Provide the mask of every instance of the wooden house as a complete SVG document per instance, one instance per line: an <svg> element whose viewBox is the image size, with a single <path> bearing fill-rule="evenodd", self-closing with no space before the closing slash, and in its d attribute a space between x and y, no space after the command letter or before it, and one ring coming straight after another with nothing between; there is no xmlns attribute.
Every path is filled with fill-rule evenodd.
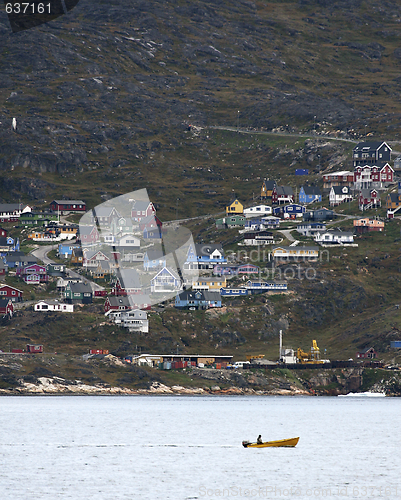
<svg viewBox="0 0 401 500"><path fill-rule="evenodd" d="M279 246L274 248L273 248L271 253L274 260L280 260L314 260L318 259L319 255L319 247L297 246Z"/></svg>
<svg viewBox="0 0 401 500"><path fill-rule="evenodd" d="M373 359L377 358L377 353L372 346L361 351L358 351L356 354L356 358L359 359Z"/></svg>
<svg viewBox="0 0 401 500"><path fill-rule="evenodd" d="M296 229L299 233L303 235L303 236L312 237L321 232L325 232L326 230L326 225L322 223L314 222L309 222L311 223L307 223L299 224Z"/></svg>
<svg viewBox="0 0 401 500"><path fill-rule="evenodd" d="M196 290L219 291L222 287L227 287L227 282L226 278L210 277L200 277L192 282L192 290Z"/></svg>
<svg viewBox="0 0 401 500"><path fill-rule="evenodd" d="M354 219L353 224L356 231L356 232L361 233L373 231L377 231L382 232L384 229L384 222L376 219L362 218L364 219Z"/></svg>
<svg viewBox="0 0 401 500"><path fill-rule="evenodd" d="M386 209L389 210L393 210L399 208L401 205L401 192L396 192L398 193L388 193L386 199Z"/></svg>
<svg viewBox="0 0 401 500"><path fill-rule="evenodd" d="M70 258L74 249L81 249L81 248L80 244L67 244L63 243L58 245L58 256L65 259Z"/></svg>
<svg viewBox="0 0 401 500"><path fill-rule="evenodd" d="M80 200L53 200L50 204L50 209L54 212L58 212L62 215L68 213L74 212L81 213L86 211L86 205L84 201Z"/></svg>
<svg viewBox="0 0 401 500"><path fill-rule="evenodd" d="M166 257L162 250L150 249L146 251L144 258L143 265L145 271L156 271L161 269L166 266Z"/></svg>
<svg viewBox="0 0 401 500"><path fill-rule="evenodd" d="M30 206L20 203L15 203L11 204L0 204L0 223L7 222L15 222L19 221L21 214L29 212L32 210Z"/></svg>
<svg viewBox="0 0 401 500"><path fill-rule="evenodd" d="M354 236L352 232L349 232L337 230L329 230L325 232L318 232L314 237L315 242L325 246L330 245L337 245L354 244Z"/></svg>
<svg viewBox="0 0 401 500"><path fill-rule="evenodd" d="M151 293L157 293L174 292L182 290L182 281L179 275L173 270L167 267L163 267L151 280Z"/></svg>
<svg viewBox="0 0 401 500"><path fill-rule="evenodd" d="M338 216L331 210L324 208L320 208L322 209L311 210L307 210L303 215L303 220L306 221L312 221L321 222L334 219Z"/></svg>
<svg viewBox="0 0 401 500"><path fill-rule="evenodd" d="M258 216L267 216L272 214L272 207L267 205L259 205L251 207L244 209L243 213L245 217L248 218Z"/></svg>
<svg viewBox="0 0 401 500"><path fill-rule="evenodd" d="M329 203L332 207L340 205L340 204L345 202L352 201L352 196L350 188L347 186L334 186L330 188L329 197Z"/></svg>
<svg viewBox="0 0 401 500"><path fill-rule="evenodd" d="M34 311L49 312L74 312L74 304L64 303L54 300L41 300L34 305Z"/></svg>
<svg viewBox="0 0 401 500"><path fill-rule="evenodd" d="M243 240L243 245L248 246L255 246L266 245L275 243L275 237L273 233L268 231L259 231L255 232L248 232L244 233Z"/></svg>
<svg viewBox="0 0 401 500"><path fill-rule="evenodd" d="M13 302L22 302L23 300L23 292L20 290L15 288L8 285L0 285L0 298L5 298L9 299Z"/></svg>
<svg viewBox="0 0 401 500"><path fill-rule="evenodd" d="M276 182L273 180L264 180L262 184L260 198L263 200L272 200L272 196L274 188L278 187L277 186Z"/></svg>
<svg viewBox="0 0 401 500"><path fill-rule="evenodd" d="M47 274L46 267L38 264L34 264L28 266L17 268L16 275L21 278L24 282L28 284L32 284L47 283L50 277Z"/></svg>
<svg viewBox="0 0 401 500"><path fill-rule="evenodd" d="M314 202L321 202L322 200L322 194L319 187L315 186L301 186L299 193L299 203L306 204Z"/></svg>
<svg viewBox="0 0 401 500"><path fill-rule="evenodd" d="M243 206L236 198L231 204L226 207L226 214L229 215L233 214L242 215L243 213Z"/></svg>
<svg viewBox="0 0 401 500"><path fill-rule="evenodd" d="M70 260L71 264L82 265L83 265L84 259L84 255L81 247L80 246L76 246L72 251Z"/></svg>
<svg viewBox="0 0 401 500"><path fill-rule="evenodd" d="M245 224L246 219L243 215L237 214L239 215L232 215L218 219L216 221L216 227L219 229L234 228L243 227Z"/></svg>
<svg viewBox="0 0 401 500"><path fill-rule="evenodd" d="M347 185L350 189L354 182L354 172L348 171L339 171L323 175L323 189L330 189L333 187L342 187Z"/></svg>
<svg viewBox="0 0 401 500"><path fill-rule="evenodd" d="M77 236L77 241L80 241L82 245L83 244L90 245L90 244L94 244L98 242L100 238L98 230L96 226L94 225L88 226L80 225L79 229L79 233Z"/></svg>
<svg viewBox="0 0 401 500"><path fill-rule="evenodd" d="M377 208L381 206L381 201L379 193L376 189L361 189L359 196L359 209L363 211L369 209L373 208Z"/></svg>
<svg viewBox="0 0 401 500"><path fill-rule="evenodd" d="M92 212L91 221L92 224L103 228L108 226L108 228L112 225L113 221L121 218L121 214L117 210L115 207L101 205L94 208Z"/></svg>
<svg viewBox="0 0 401 500"><path fill-rule="evenodd" d="M114 270L116 275L114 286L111 291L111 294L115 296L125 296L135 294L142 294L142 286L140 277L136 269L132 268Z"/></svg>
<svg viewBox="0 0 401 500"><path fill-rule="evenodd" d="M150 217L155 216L156 210L152 202L148 201L142 201L138 200L134 202L131 211L131 217L133 221L139 222L144 219Z"/></svg>
<svg viewBox="0 0 401 500"><path fill-rule="evenodd" d="M86 267L97 267L99 261L110 261L110 258L104 253L100 250L96 250L98 251L88 251L84 252L83 262L83 266Z"/></svg>
<svg viewBox="0 0 401 500"><path fill-rule="evenodd" d="M207 309L215 307L218 308L222 306L221 295L219 292L205 291L196 290L196 291L185 290L178 294L177 295L175 301L175 307L181 309L188 309L192 310L199 309Z"/></svg>
<svg viewBox="0 0 401 500"><path fill-rule="evenodd" d="M277 186L273 189L272 194L272 204L285 204L294 203L295 201L294 195L293 192L292 187L288 186Z"/></svg>
<svg viewBox="0 0 401 500"><path fill-rule="evenodd" d="M390 147L386 142L380 141L365 141L357 144L353 149L353 164L354 168L361 165L374 165L378 162L389 162L391 159L391 153L392 149Z"/></svg>
<svg viewBox="0 0 401 500"><path fill-rule="evenodd" d="M66 287L64 293L64 297L66 302L71 304L76 303L80 303L85 304L92 303L93 299L93 292L90 284L81 282L76 283L72 282L69 282Z"/></svg>
<svg viewBox="0 0 401 500"><path fill-rule="evenodd" d="M260 270L258 266L249 263L245 264L241 264L237 265L225 263L226 264L218 264L214 266L213 271L213 275L218 276L231 276L244 275L259 274Z"/></svg>
<svg viewBox="0 0 401 500"><path fill-rule="evenodd" d="M291 219L302 218L304 213L306 212L306 207L302 205L293 203L286 205L280 205L273 208L273 215L282 219Z"/></svg>
<svg viewBox="0 0 401 500"><path fill-rule="evenodd" d="M19 268L35 264L39 261L35 256L29 255L20 254L20 252L14 252L16 253L4 255L4 261L7 265L9 269L12 268L18 269Z"/></svg>
<svg viewBox="0 0 401 500"><path fill-rule="evenodd" d="M362 165L355 167L354 176L354 185L355 189L369 189L373 188L381 190L387 187L394 179L394 171L388 162L379 162L373 165Z"/></svg>
<svg viewBox="0 0 401 500"><path fill-rule="evenodd" d="M149 296L145 294L138 294L134 295L119 295L121 296L110 295L106 298L104 306L104 311L107 316L113 312L120 311L125 311L138 309L145 310L149 310L151 307L151 300Z"/></svg>

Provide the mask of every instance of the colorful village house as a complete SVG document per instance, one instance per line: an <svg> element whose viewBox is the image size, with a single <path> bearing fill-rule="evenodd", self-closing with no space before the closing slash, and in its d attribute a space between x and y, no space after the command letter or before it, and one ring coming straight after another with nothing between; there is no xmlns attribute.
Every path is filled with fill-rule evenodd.
<svg viewBox="0 0 401 500"><path fill-rule="evenodd" d="M54 212L58 212L62 215L70 213L80 213L86 211L86 205L84 201L80 200L53 200L50 204L50 209Z"/></svg>
<svg viewBox="0 0 401 500"><path fill-rule="evenodd" d="M20 203L17 204L0 204L0 222L18 222L21 214L30 212L32 211L31 206Z"/></svg>
<svg viewBox="0 0 401 500"><path fill-rule="evenodd" d="M358 234L359 233L363 233L373 231L377 231L381 232L384 230L384 226L385 226L384 222L376 219L363 218L365 219L354 219L353 223L354 227Z"/></svg>
<svg viewBox="0 0 401 500"><path fill-rule="evenodd" d="M329 196L329 200L330 206L334 207L346 202L351 201L352 201L352 197L350 188L347 186L334 186L330 188Z"/></svg>
<svg viewBox="0 0 401 500"><path fill-rule="evenodd" d="M359 209L362 211L367 210L373 208L377 208L381 206L381 201L379 193L376 189L361 189L359 196Z"/></svg>
<svg viewBox="0 0 401 500"><path fill-rule="evenodd" d="M142 201L138 200L134 202L131 211L131 217L133 221L139 222L145 219L156 215L156 210L152 202L148 201Z"/></svg>
<svg viewBox="0 0 401 500"><path fill-rule="evenodd" d="M239 199L235 199L231 204L226 207L226 214L229 215L233 214L242 215L243 213L243 205L237 200Z"/></svg>
<svg viewBox="0 0 401 500"><path fill-rule="evenodd" d="M295 200L294 195L292 188L293 187L287 186L278 186L273 189L272 194L272 204L283 204L294 203Z"/></svg>
<svg viewBox="0 0 401 500"><path fill-rule="evenodd" d="M177 291L182 290L182 281L178 274L173 270L167 267L163 267L151 280L151 293L160 293Z"/></svg>
<svg viewBox="0 0 401 500"><path fill-rule="evenodd" d="M244 209L243 213L245 217L250 218L248 217L271 215L272 213L272 207L267 205L259 205L251 207Z"/></svg>
<svg viewBox="0 0 401 500"><path fill-rule="evenodd" d="M24 282L28 284L32 284L47 283L50 277L47 274L46 267L38 264L35 264L21 268L17 268L16 275L21 278Z"/></svg>
<svg viewBox="0 0 401 500"><path fill-rule="evenodd" d="M9 299L13 302L22 302L23 300L23 292L20 290L16 288L12 287L8 285L1 285L0 288L0 297Z"/></svg>
<svg viewBox="0 0 401 500"><path fill-rule="evenodd" d="M272 199L273 191L277 186L276 182L273 180L268 180L268 179L263 181L261 189L261 193L260 196L261 200L271 201Z"/></svg>
<svg viewBox="0 0 401 500"><path fill-rule="evenodd" d="M322 200L322 194L319 187L315 186L301 186L299 194L299 203L306 204L314 202L321 202Z"/></svg>
<svg viewBox="0 0 401 500"><path fill-rule="evenodd" d="M64 293L64 297L66 302L71 304L75 303L79 303L86 304L92 303L93 299L93 293L90 283L84 283L80 282L76 283L72 282L69 282L66 287Z"/></svg>

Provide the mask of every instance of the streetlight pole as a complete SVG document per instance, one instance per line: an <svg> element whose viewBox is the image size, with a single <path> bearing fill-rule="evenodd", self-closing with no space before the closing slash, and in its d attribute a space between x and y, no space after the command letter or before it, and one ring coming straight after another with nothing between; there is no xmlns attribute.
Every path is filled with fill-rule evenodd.
<svg viewBox="0 0 401 500"><path fill-rule="evenodd" d="M316 135L316 115L314 115L314 135Z"/></svg>
<svg viewBox="0 0 401 500"><path fill-rule="evenodd" d="M238 109L237 114L237 133L239 133L239 116L240 112Z"/></svg>

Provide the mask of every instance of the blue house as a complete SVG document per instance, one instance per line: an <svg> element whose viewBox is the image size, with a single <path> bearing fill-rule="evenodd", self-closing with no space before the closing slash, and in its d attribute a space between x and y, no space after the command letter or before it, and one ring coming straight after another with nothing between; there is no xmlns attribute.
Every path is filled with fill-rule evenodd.
<svg viewBox="0 0 401 500"><path fill-rule="evenodd" d="M157 270L162 268L166 266L166 256L164 255L162 250L149 250L145 253L143 265L145 271Z"/></svg>
<svg viewBox="0 0 401 500"><path fill-rule="evenodd" d="M176 272L171 269L167 267L163 267L154 277L150 282L151 284L151 293L160 293L176 291L182 290L182 283L181 279Z"/></svg>
<svg viewBox="0 0 401 500"><path fill-rule="evenodd" d="M184 265L184 269L212 269L217 264L227 263L226 262L223 248L221 244L195 244L195 248L191 243L188 248L187 256L186 261Z"/></svg>
<svg viewBox="0 0 401 500"><path fill-rule="evenodd" d="M145 227L143 233L143 238L146 239L161 239L162 237L162 231L161 227L159 227L149 228Z"/></svg>
<svg viewBox="0 0 401 500"><path fill-rule="evenodd" d="M292 219L300 217L302 217L306 210L307 209L303 206L298 204L288 204L290 205L280 206L273 208L273 214L278 217L280 217L284 219Z"/></svg>
<svg viewBox="0 0 401 500"><path fill-rule="evenodd" d="M73 249L74 250L81 249L81 245L77 244L59 244L58 249L58 254L60 258L66 258L66 259L72 256Z"/></svg>
<svg viewBox="0 0 401 500"><path fill-rule="evenodd" d="M299 203L308 204L306 203L317 202L321 202L322 200L322 195L320 190L319 187L315 186L303 186L300 188L299 197Z"/></svg>
<svg viewBox="0 0 401 500"><path fill-rule="evenodd" d="M175 305L176 308L187 309L206 309L214 307L222 307L221 295L219 292L203 291L199 291L185 290L176 296Z"/></svg>

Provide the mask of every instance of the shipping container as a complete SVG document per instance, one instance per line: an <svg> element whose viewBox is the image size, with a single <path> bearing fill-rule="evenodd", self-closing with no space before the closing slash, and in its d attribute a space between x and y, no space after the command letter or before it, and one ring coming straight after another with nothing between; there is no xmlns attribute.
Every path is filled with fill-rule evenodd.
<svg viewBox="0 0 401 500"><path fill-rule="evenodd" d="M102 297L107 296L107 290L95 290L94 295L96 297Z"/></svg>
<svg viewBox="0 0 401 500"><path fill-rule="evenodd" d="M401 348L401 340L396 340L398 341L391 341L391 348Z"/></svg>
<svg viewBox="0 0 401 500"><path fill-rule="evenodd" d="M109 350L103 350L103 352L102 353L106 355L109 354Z"/></svg>
<svg viewBox="0 0 401 500"><path fill-rule="evenodd" d="M90 349L89 353L92 354L103 354L103 351L100 349Z"/></svg>
<svg viewBox="0 0 401 500"><path fill-rule="evenodd" d="M295 171L295 175L308 175L309 173L308 169L296 169Z"/></svg>
<svg viewBox="0 0 401 500"><path fill-rule="evenodd" d="M43 345L38 345L28 344L26 349L28 353L43 353Z"/></svg>
<svg viewBox="0 0 401 500"><path fill-rule="evenodd" d="M222 364L220 363L216 363L216 369L221 369L222 368Z"/></svg>
<svg viewBox="0 0 401 500"><path fill-rule="evenodd" d="M25 352L21 349L13 348L11 352L14 353L22 353Z"/></svg>

